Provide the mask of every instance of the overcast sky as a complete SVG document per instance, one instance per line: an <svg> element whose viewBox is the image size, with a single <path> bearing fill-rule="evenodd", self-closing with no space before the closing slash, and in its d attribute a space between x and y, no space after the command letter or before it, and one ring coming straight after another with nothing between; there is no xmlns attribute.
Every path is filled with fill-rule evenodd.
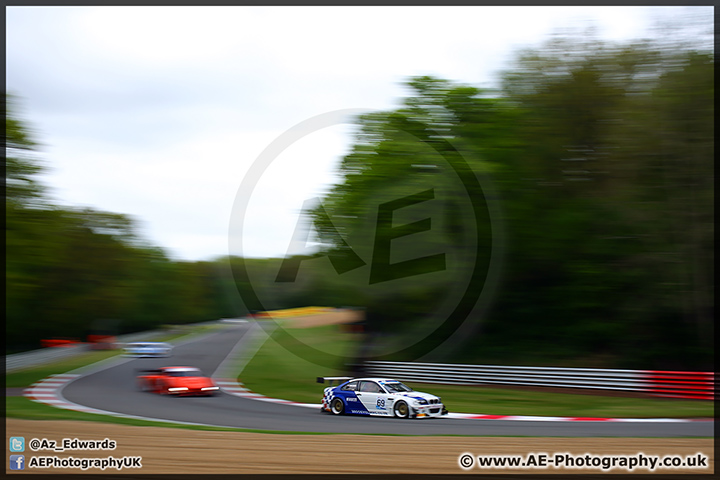
<svg viewBox="0 0 720 480"><path fill-rule="evenodd" d="M646 36L658 16L673 17L672 7L6 7L6 90L20 98L20 115L33 130L48 171L43 177L57 203L95 208L130 215L137 221L142 235L175 259L202 260L230 254L253 256L283 256L287 251L303 201L319 194L334 180L333 169L352 144L352 127L346 122L320 129L287 146L258 180L247 211L241 213L243 224L242 251L231 251L228 238L233 208L244 175L262 152L285 132L312 117L343 109L380 110L396 107L406 93L401 83L414 75L431 75L480 87L492 87L518 48L539 46L552 33L565 28L594 24L602 38L619 41Z"/></svg>

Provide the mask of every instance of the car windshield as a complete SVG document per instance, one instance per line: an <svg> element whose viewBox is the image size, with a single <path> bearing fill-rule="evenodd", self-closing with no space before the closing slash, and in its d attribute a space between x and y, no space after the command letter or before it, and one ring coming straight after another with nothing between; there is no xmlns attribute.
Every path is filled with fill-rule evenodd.
<svg viewBox="0 0 720 480"><path fill-rule="evenodd" d="M394 393L411 392L412 390L411 388L407 386L400 382L395 382L391 383L385 383L384 386L390 393Z"/></svg>
<svg viewBox="0 0 720 480"><path fill-rule="evenodd" d="M186 371L171 371L167 373L169 376L178 377L193 377L202 376L202 375L199 371L195 370L190 370Z"/></svg>

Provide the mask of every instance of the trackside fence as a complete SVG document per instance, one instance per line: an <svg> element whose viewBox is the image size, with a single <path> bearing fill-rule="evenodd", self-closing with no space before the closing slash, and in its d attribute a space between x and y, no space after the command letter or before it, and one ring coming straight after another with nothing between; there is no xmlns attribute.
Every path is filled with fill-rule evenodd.
<svg viewBox="0 0 720 480"><path fill-rule="evenodd" d="M709 400L714 399L714 372L697 372L572 368L505 366L373 361L363 363L363 374L370 376L395 378L399 380L427 383L466 385L504 385L573 388L608 390L645 393L654 396Z"/></svg>

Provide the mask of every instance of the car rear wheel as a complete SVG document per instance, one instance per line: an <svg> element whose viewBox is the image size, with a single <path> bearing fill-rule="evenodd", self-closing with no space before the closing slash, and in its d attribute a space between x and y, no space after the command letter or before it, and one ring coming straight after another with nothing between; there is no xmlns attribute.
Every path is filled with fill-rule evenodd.
<svg viewBox="0 0 720 480"><path fill-rule="evenodd" d="M393 409L395 417L404 419L409 418L410 412L409 407L405 401L400 401L395 404Z"/></svg>
<svg viewBox="0 0 720 480"><path fill-rule="evenodd" d="M339 415L343 413L344 411L344 404L341 398L335 398L331 403L331 410L333 414Z"/></svg>
<svg viewBox="0 0 720 480"><path fill-rule="evenodd" d="M141 380L138 381L138 386L139 390L143 392L147 392L151 390L149 385L147 381Z"/></svg>

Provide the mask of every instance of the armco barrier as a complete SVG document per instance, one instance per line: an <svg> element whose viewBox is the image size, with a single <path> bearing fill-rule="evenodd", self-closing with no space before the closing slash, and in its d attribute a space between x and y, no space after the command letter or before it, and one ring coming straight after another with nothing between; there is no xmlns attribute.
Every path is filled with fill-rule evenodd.
<svg viewBox="0 0 720 480"><path fill-rule="evenodd" d="M400 380L430 383L465 385L485 385L489 384L506 385L595 389L646 393L655 396L710 400L714 399L714 372L686 372L608 369L570 368L443 364L400 362L370 361L362 365L364 374L370 376L395 378Z"/></svg>
<svg viewBox="0 0 720 480"><path fill-rule="evenodd" d="M47 348L14 354L6 355L5 360L6 374L14 371L39 365L52 363L67 359L80 354L88 352L89 348L87 344L83 343L60 348Z"/></svg>
<svg viewBox="0 0 720 480"><path fill-rule="evenodd" d="M646 371L644 372L647 383L646 391L653 395L687 398L714 399L714 372L691 372L669 371Z"/></svg>

